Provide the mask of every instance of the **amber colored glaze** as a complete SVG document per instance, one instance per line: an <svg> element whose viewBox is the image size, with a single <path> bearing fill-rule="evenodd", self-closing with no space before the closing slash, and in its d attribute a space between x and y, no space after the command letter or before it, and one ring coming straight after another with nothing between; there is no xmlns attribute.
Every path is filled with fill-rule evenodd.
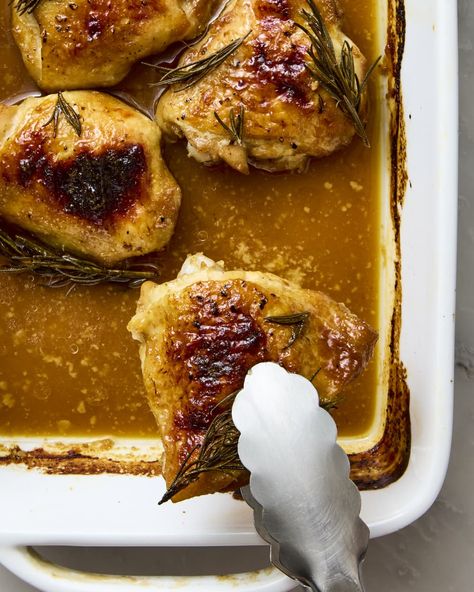
<svg viewBox="0 0 474 592"><path fill-rule="evenodd" d="M343 302L372 325L377 326L379 249L379 152L375 135L378 117L373 107L369 131L373 147L367 150L359 140L333 157L313 162L307 173L273 175L252 170L248 178L223 167L208 169L187 157L183 144L166 146L168 164L184 190L179 225L168 250L159 256L165 281L174 277L187 254L201 251L210 257L225 260L227 267L270 271L308 287L318 289ZM1 275L0 286L0 435L109 436L154 437L157 428L145 401L137 347L125 329L134 311L138 292L112 287L49 289L30 276ZM342 436L362 434L369 429L373 419L377 378L374 364L347 390L345 398L334 413ZM8 11L5 7L0 15L0 100L34 89L8 31ZM339 0L346 13L344 29L370 59L375 56L376 0ZM119 87L150 110L154 93L148 84L156 74L141 64Z"/></svg>

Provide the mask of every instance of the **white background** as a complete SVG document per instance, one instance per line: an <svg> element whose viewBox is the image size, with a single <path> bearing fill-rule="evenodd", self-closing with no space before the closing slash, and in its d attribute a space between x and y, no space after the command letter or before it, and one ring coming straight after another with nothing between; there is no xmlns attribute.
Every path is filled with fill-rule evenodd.
<svg viewBox="0 0 474 592"><path fill-rule="evenodd" d="M413 525L396 534L372 541L364 570L367 592L471 592L474 588L474 426L474 98L474 0L459 0L460 48L461 135L460 140L460 194L459 199L460 221L458 278L457 337L457 359L455 393L455 419L452 457L446 483L437 501L431 510ZM113 562L124 569L139 561L143 571L150 571L156 560L156 573L167 571L171 561L178 566L185 565L194 572L204 570L211 561L218 572L231 559L228 551L204 555L203 551L176 553L164 552L151 559L148 552L146 560L140 557L140 552L101 552L92 550L79 556L79 565L99 569L102 564ZM36 592L33 588L21 582L0 567L0 592ZM242 561L250 568L263 559L263 550L241 550ZM66 562L71 553L55 551L54 558L64 557ZM189 567L194 562L197 568Z"/></svg>

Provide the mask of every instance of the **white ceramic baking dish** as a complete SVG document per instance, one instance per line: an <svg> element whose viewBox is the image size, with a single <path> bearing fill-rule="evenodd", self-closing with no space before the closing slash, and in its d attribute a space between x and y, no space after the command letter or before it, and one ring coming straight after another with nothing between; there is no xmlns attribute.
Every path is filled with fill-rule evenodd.
<svg viewBox="0 0 474 592"><path fill-rule="evenodd" d="M455 0L406 0L407 38L402 77L406 124L409 185L403 209L401 231L403 314L401 357L406 367L411 396L412 445L410 462L402 478L386 488L362 493L362 518L368 523L373 537L384 535L408 525L428 509L438 494L446 472L451 441L457 192L457 37ZM0 562L24 580L47 592L85 592L153 590L235 590L281 592L292 589L295 583L274 570L224 577L203 577L133 578L86 575L49 564L27 550L30 545L116 546L234 546L262 544L253 527L251 510L228 495L209 496L174 505L156 506L164 485L161 480L127 475L50 475L16 466L0 467ZM31 441L15 442L25 449L43 446L44 442ZM139 454L150 451L146 442L133 442ZM350 449L364 444L344 442Z"/></svg>

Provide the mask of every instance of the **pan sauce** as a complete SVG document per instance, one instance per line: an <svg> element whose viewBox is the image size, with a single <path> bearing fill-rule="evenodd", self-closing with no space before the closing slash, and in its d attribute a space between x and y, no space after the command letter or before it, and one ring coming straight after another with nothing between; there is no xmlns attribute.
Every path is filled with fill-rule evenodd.
<svg viewBox="0 0 474 592"><path fill-rule="evenodd" d="M167 161L183 190L183 204L177 230L169 248L160 258L163 268L163 280L173 279L187 254L200 251L215 259L224 259L228 268L238 267L271 271L312 288L320 289L348 306L377 328L379 248L379 152L376 135L378 117L372 100L370 135L373 149L367 151L357 139L348 149L330 158L314 162L306 174L271 175L253 170L248 178L225 168L208 169L187 158L184 145L166 147ZM54 290L43 287L32 277L1 275L0 281L0 435L120 436L149 437L156 433L155 423L145 401L137 349L125 328L134 311L139 292L112 287L61 289ZM342 437L368 432L373 419L377 378L373 362L363 376L347 390L345 399L334 414ZM6 8L0 16L0 100L34 88L9 35ZM374 59L376 0L339 0L346 13L345 30L370 59ZM147 85L155 74L141 66L119 87L147 106L151 103L151 92Z"/></svg>

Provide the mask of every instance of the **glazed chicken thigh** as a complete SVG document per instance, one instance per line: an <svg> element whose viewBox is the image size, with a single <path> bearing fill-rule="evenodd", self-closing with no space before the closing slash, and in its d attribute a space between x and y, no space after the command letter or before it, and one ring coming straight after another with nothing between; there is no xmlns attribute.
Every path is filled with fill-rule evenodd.
<svg viewBox="0 0 474 592"><path fill-rule="evenodd" d="M30 98L17 106L0 106L0 217L33 233L52 246L88 257L106 265L112 265L121 260L158 250L168 242L173 232L181 199L180 189L168 170L161 156L159 127L144 115L122 102L106 94L96 92L76 91L39 98ZM69 114L57 111L59 99Z"/></svg>
<svg viewBox="0 0 474 592"><path fill-rule="evenodd" d="M310 38L298 25L309 26L302 13L312 9L306 0L231 0L221 15L212 25L203 41L186 51L180 62L180 67L208 58L234 41L243 39L243 43L226 60L195 83L174 84L159 102L156 115L160 126L170 138L187 138L189 154L208 164L224 161L239 171L247 173L249 164L271 171L303 169L309 158L326 156L350 143L355 133L355 126L336 99L328 93L307 68L312 63L308 51L311 45ZM335 0L315 0L331 39L337 60L341 60L341 52L352 53L355 71L361 86L367 70L366 61L359 50L341 31L341 16ZM359 109L361 124L365 121L367 109L366 93L362 87Z"/></svg>
<svg viewBox="0 0 474 592"><path fill-rule="evenodd" d="M110 86L116 84L126 76L133 63L148 55L162 51L173 42L192 38L202 32L219 0L101 0L41 0L33 11L21 12L22 1L14 0L12 11L13 33L28 71L40 87L46 91Z"/></svg>
<svg viewBox="0 0 474 592"><path fill-rule="evenodd" d="M222 266L200 255L188 257L177 280L160 285L149 282L143 284L136 314L127 326L139 343L143 374L150 407L155 416L163 441L165 453L163 474L169 487L189 453L196 453L212 420L218 412L216 405L229 395L242 387L246 374L251 367L262 361L273 361L312 380L319 393L322 404L328 407L334 405L346 385L363 371L371 358L377 338L376 332L343 305L318 292L304 289L269 273L224 270ZM243 471L207 473L174 497L174 501L212 492L234 489L243 484L246 476Z"/></svg>

